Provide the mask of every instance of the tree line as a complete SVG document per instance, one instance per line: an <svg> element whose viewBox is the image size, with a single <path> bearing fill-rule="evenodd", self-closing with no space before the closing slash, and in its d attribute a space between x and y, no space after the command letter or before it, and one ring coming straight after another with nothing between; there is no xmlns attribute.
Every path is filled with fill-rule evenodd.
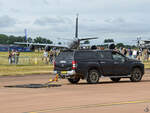
<svg viewBox="0 0 150 113"><path fill-rule="evenodd" d="M125 45L122 43L117 43L116 46L118 48L122 47L123 48L131 48L133 49L138 48L134 45ZM114 39L111 39L107 38L109 39L104 39L104 45L102 45L100 46L107 47L109 43L114 43Z"/></svg>
<svg viewBox="0 0 150 113"><path fill-rule="evenodd" d="M0 34L0 44L14 44L14 42L27 42L27 41L31 43L31 42L36 43L43 43L52 44L53 42L51 40L41 37L40 36L35 38L35 39L30 38L32 37L27 38L27 40L25 40L25 36L15 36L11 35L9 36L4 34Z"/></svg>

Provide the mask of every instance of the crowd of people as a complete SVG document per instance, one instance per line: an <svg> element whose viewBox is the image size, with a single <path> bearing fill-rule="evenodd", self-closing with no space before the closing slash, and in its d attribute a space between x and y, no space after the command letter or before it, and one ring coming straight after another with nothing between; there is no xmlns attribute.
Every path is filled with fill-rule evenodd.
<svg viewBox="0 0 150 113"><path fill-rule="evenodd" d="M115 49L115 50L130 58L133 58L138 60L147 61L149 60L149 53L150 53L148 49L145 49L141 51L141 50L134 49L118 48L120 49L116 48ZM57 55L60 53L60 50L52 50L48 51L44 50L42 60L45 64L53 64ZM11 50L13 51L9 51L9 55L8 58L9 64L18 64L19 62L19 60L20 52L16 50ZM103 50L106 48L99 47L97 49Z"/></svg>
<svg viewBox="0 0 150 113"><path fill-rule="evenodd" d="M141 50L139 49L135 49L127 48L129 49L121 47L119 48L115 48L114 50L119 52L126 56L127 57L139 60L144 61L148 61L149 59L150 50L147 48L146 50L146 48ZM95 47L100 50L104 50L107 48L101 47Z"/></svg>
<svg viewBox="0 0 150 113"><path fill-rule="evenodd" d="M147 49L142 50L132 49L128 48L130 49L123 48L119 48L121 49L114 49L116 50L123 54L124 55L130 58L133 58L139 60L148 61L149 59L149 50Z"/></svg>
<svg viewBox="0 0 150 113"><path fill-rule="evenodd" d="M13 51L9 51L9 55L8 58L9 64L18 64L19 62L19 58L20 52L16 50L11 50Z"/></svg>
<svg viewBox="0 0 150 113"><path fill-rule="evenodd" d="M48 51L44 50L42 60L45 64L53 64L54 61L59 52L59 50L52 50ZM19 60L20 52L16 50L12 50L8 52L8 60L9 64L19 64Z"/></svg>
<svg viewBox="0 0 150 113"><path fill-rule="evenodd" d="M43 55L43 59L42 59L45 63L46 64L51 63L49 64L53 64L53 62L54 62L56 57L59 53L61 51L57 50L52 50L48 51L44 50Z"/></svg>

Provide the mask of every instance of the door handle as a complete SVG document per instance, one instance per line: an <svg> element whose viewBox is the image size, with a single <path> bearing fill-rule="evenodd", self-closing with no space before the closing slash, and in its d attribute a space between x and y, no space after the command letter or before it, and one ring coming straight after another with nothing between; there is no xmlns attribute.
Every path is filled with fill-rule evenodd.
<svg viewBox="0 0 150 113"><path fill-rule="evenodd" d="M106 62L99 62L103 64Z"/></svg>

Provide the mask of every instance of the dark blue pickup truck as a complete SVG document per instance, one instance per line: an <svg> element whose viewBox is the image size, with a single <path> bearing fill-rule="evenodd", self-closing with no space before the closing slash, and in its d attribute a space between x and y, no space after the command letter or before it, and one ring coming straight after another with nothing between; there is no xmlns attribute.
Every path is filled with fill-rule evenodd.
<svg viewBox="0 0 150 113"><path fill-rule="evenodd" d="M142 77L144 74L144 64L139 61L134 59L130 59L127 57L116 51L110 50L65 50L67 51L60 52L60 53L56 58L55 62L54 63L54 73L58 74L60 78L67 78L70 83L78 83L80 79L86 79L88 83L98 83L100 77L109 77L112 81L117 82L119 82L121 78L131 78L129 79L133 82L137 82L141 81Z"/></svg>

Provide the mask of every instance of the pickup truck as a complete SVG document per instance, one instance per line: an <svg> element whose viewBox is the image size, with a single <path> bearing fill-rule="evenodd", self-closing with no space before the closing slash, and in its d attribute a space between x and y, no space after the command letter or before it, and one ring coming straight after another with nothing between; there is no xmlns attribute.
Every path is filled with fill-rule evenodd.
<svg viewBox="0 0 150 113"><path fill-rule="evenodd" d="M99 82L99 78L102 77L108 77L114 82L119 82L121 78L128 78L133 82L137 82L141 81L142 77L144 74L144 64L137 60L128 58L119 52L112 50L66 50L62 52L56 57L56 59L54 63L54 73L59 75L60 78L67 79L70 83L74 84L78 83L80 79L86 79L87 83L89 83L94 84Z"/></svg>

